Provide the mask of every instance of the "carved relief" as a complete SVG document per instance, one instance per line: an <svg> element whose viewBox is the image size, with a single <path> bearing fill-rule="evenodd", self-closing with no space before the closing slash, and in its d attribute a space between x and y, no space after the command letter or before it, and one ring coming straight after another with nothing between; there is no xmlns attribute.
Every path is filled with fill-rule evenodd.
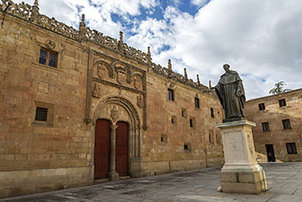
<svg viewBox="0 0 302 202"><path fill-rule="evenodd" d="M142 82L141 75L139 74L135 74L133 77L134 84L133 84L135 89L142 90Z"/></svg>
<svg viewBox="0 0 302 202"><path fill-rule="evenodd" d="M119 113L115 106L111 109L111 118L113 122L116 122L117 121L119 117Z"/></svg>
<svg viewBox="0 0 302 202"><path fill-rule="evenodd" d="M167 82L169 83L166 83L166 85L169 89L176 90L176 86L175 83L171 82Z"/></svg>
<svg viewBox="0 0 302 202"><path fill-rule="evenodd" d="M141 108L145 107L144 106L144 102L143 99L141 95L140 95L138 96L137 97L137 106Z"/></svg>
<svg viewBox="0 0 302 202"><path fill-rule="evenodd" d="M100 98L101 96L101 85L99 83L95 82L94 85L93 91L92 92L92 96L96 98Z"/></svg>
<svg viewBox="0 0 302 202"><path fill-rule="evenodd" d="M122 85L124 85L126 82L127 76L125 71L124 68L119 66L120 67L116 67L117 77L117 79L116 77L118 83Z"/></svg>
<svg viewBox="0 0 302 202"><path fill-rule="evenodd" d="M108 78L108 75L110 78L114 78L114 73L113 68L106 62L101 60L97 60L96 59L95 64L97 67L97 76L102 79Z"/></svg>
<svg viewBox="0 0 302 202"><path fill-rule="evenodd" d="M107 70L106 69L103 65L99 64L97 67L97 74L99 78L104 79L105 79L108 74Z"/></svg>
<svg viewBox="0 0 302 202"><path fill-rule="evenodd" d="M49 49L53 50L56 46L55 42L51 40L48 40L46 43L46 47Z"/></svg>

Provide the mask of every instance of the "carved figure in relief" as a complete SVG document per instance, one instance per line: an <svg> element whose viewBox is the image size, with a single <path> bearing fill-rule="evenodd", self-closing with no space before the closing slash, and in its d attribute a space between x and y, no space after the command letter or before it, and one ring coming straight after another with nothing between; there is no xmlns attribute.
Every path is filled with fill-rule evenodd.
<svg viewBox="0 0 302 202"><path fill-rule="evenodd" d="M126 73L125 72L120 70L120 71L117 72L117 82L122 85L125 84L126 80Z"/></svg>
<svg viewBox="0 0 302 202"><path fill-rule="evenodd" d="M107 74L107 71L105 67L101 64L100 63L97 67L97 73L98 77L102 79L106 78Z"/></svg>
<svg viewBox="0 0 302 202"><path fill-rule="evenodd" d="M95 83L93 88L92 95L92 96L96 98L100 98L101 96L101 87L99 83Z"/></svg>
<svg viewBox="0 0 302 202"><path fill-rule="evenodd" d="M141 108L144 107L144 103L143 99L141 95L137 96L137 106Z"/></svg>
<svg viewBox="0 0 302 202"><path fill-rule="evenodd" d="M235 71L230 70L230 66L226 63L223 67L226 73L222 75L218 83L213 89L215 89L217 95L225 111L225 118L222 122L229 122L244 119L243 111L245 100L245 94L241 78L240 78L238 73Z"/></svg>
<svg viewBox="0 0 302 202"><path fill-rule="evenodd" d="M119 117L119 113L115 106L111 109L111 118L113 122L116 122L117 121Z"/></svg>
<svg viewBox="0 0 302 202"><path fill-rule="evenodd" d="M139 90L143 89L142 88L142 84L141 77L139 76L134 76L133 81L134 79L134 88L138 89Z"/></svg>

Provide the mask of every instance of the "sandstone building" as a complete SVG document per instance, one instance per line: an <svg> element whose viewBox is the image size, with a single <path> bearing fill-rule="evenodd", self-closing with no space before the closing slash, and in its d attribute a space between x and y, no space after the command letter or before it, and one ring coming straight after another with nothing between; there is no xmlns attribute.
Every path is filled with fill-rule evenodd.
<svg viewBox="0 0 302 202"><path fill-rule="evenodd" d="M138 177L218 165L223 164L223 154L220 134L215 125L222 120L223 112L215 93L207 87L188 78L186 73L181 75L172 71L171 61L168 62L168 69L152 62L150 50L146 53L135 49L124 43L122 32L118 41L86 26L84 16L77 30L39 13L38 1L36 0L33 6L23 3L17 4L7 0L2 0L0 18L4 19L0 32L0 197L4 197L92 184L94 180L104 178L117 179L122 176Z"/></svg>
<svg viewBox="0 0 302 202"><path fill-rule="evenodd" d="M302 161L302 89L298 89L275 95L249 100L246 104L245 114L248 120L255 122L256 126L253 130L254 143L256 151L266 155L265 161L274 162L279 160L282 161Z"/></svg>

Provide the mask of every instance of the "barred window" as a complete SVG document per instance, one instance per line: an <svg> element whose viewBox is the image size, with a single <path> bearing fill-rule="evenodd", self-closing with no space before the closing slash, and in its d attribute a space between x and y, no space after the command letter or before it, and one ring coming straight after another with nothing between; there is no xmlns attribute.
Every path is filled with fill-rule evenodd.
<svg viewBox="0 0 302 202"><path fill-rule="evenodd" d="M38 121L47 121L47 119L48 109L46 108L40 107L36 107L36 111L35 120Z"/></svg>
<svg viewBox="0 0 302 202"><path fill-rule="evenodd" d="M174 101L174 90L170 89L168 89L168 98L169 100Z"/></svg>
<svg viewBox="0 0 302 202"><path fill-rule="evenodd" d="M291 124L289 119L284 119L286 120L282 120L283 125L283 129L286 129L284 130L288 129L292 129Z"/></svg>
<svg viewBox="0 0 302 202"><path fill-rule="evenodd" d="M286 143L287 153L290 154L297 154L296 146L295 143Z"/></svg>
<svg viewBox="0 0 302 202"><path fill-rule="evenodd" d="M263 122L262 125L263 132L271 131L270 130L269 123L267 122Z"/></svg>

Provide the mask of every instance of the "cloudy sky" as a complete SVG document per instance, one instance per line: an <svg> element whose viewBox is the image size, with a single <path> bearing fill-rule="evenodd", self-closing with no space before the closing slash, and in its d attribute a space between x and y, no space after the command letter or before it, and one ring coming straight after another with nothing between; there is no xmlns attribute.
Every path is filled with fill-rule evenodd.
<svg viewBox="0 0 302 202"><path fill-rule="evenodd" d="M80 17L83 12L86 16L86 25L112 37L119 38L119 31L124 31L124 41L130 45L145 52L150 45L153 62L166 66L170 57L175 72L183 73L183 68L187 68L189 76L196 81L196 74L200 74L200 81L207 86L210 79L215 85L223 71L222 65L226 63L230 64L232 69L236 70L240 75L244 83L247 97L249 99L268 95L269 90L279 81L283 81L287 84L284 88L293 89L302 88L302 0L50 0L39 0L40 12L67 24L78 28ZM26 3L33 4L33 0L25 0ZM13 2L22 2L17 0Z"/></svg>

